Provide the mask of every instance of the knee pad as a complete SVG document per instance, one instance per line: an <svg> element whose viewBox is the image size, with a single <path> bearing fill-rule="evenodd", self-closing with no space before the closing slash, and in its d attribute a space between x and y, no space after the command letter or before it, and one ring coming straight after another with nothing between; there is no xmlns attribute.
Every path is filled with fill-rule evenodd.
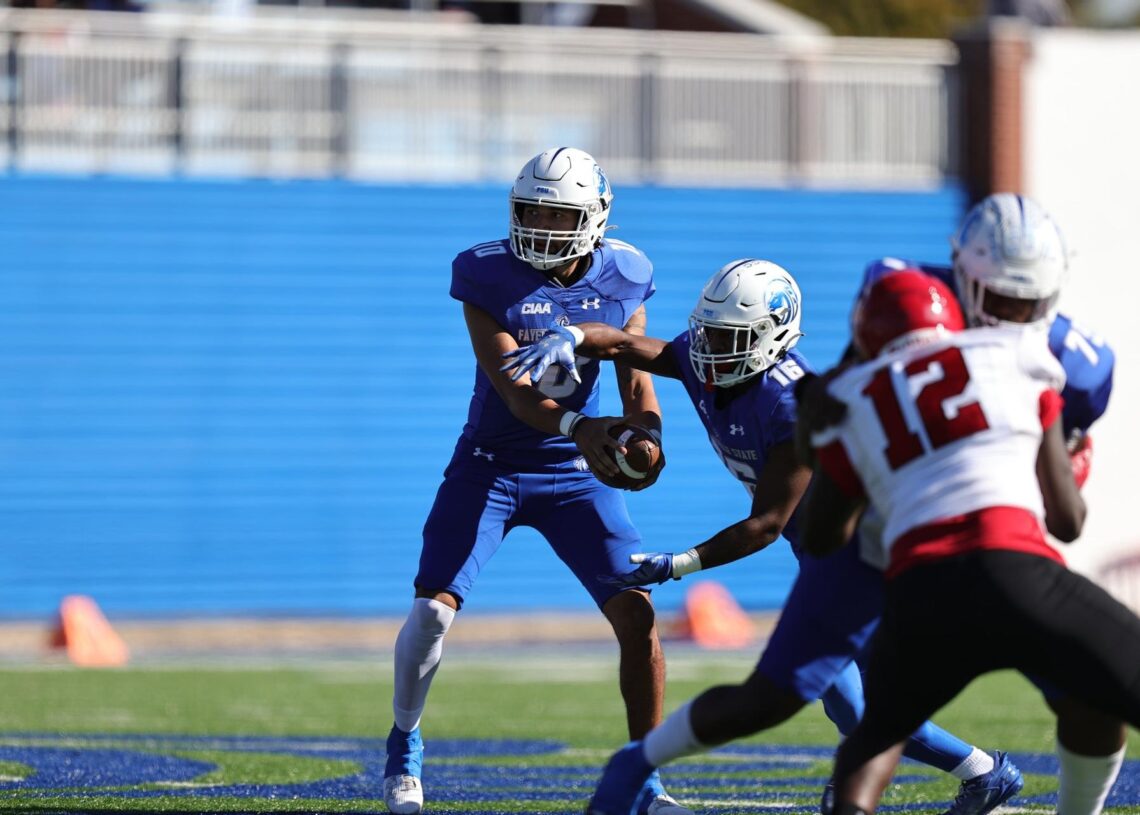
<svg viewBox="0 0 1140 815"><path fill-rule="evenodd" d="M435 640L445 635L458 612L445 604L437 600L429 598L415 598L413 605L408 617L407 626L412 629L417 639Z"/></svg>

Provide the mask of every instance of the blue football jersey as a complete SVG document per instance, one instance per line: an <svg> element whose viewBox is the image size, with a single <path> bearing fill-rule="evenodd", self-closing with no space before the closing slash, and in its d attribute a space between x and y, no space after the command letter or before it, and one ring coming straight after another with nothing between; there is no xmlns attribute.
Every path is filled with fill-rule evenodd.
<svg viewBox="0 0 1140 815"><path fill-rule="evenodd" d="M730 473L742 483L751 495L772 447L793 440L796 420L796 404L794 396L794 382L813 369L799 352L793 348L782 361L762 373L742 388L741 392L721 407L717 407L717 393L724 389L708 387L698 379L689 357L690 340L687 332L675 338L671 344L681 375L681 380L708 434L712 446ZM784 537L796 548L796 525L794 516L784 528Z"/></svg>
<svg viewBox="0 0 1140 815"><path fill-rule="evenodd" d="M1062 424L1066 437L1085 432L1105 412L1111 392L1115 357L1111 348L1098 336L1074 325L1071 318L1063 314L1057 314L1049 330L1048 343L1051 351L1061 363L1066 375L1066 383L1062 393L1064 404L1062 412ZM917 268L939 279L957 294L956 279L952 267L928 264L888 257L877 259L866 266L860 290L860 294L885 275L906 268Z"/></svg>
<svg viewBox="0 0 1140 815"><path fill-rule="evenodd" d="M488 312L522 347L541 339L553 321L563 325L586 322L603 322L618 328L624 327L635 311L655 292L652 264L644 254L627 243L607 239L592 253L589 271L570 287L560 287L539 271L512 255L506 239L480 244L461 253L453 260L450 296ZM546 434L515 418L482 369L476 364L474 391L460 442L494 452L497 462L521 472L538 470L576 460L580 455L574 443L564 436ZM536 385L540 391L566 408L594 416L598 415L600 362L577 357L577 366L582 382L577 384L560 366L552 366Z"/></svg>

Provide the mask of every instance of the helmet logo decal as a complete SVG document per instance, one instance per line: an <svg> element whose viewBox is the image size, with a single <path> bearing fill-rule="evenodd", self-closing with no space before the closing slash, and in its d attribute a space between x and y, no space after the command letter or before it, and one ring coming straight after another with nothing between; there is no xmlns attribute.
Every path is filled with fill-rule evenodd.
<svg viewBox="0 0 1140 815"><path fill-rule="evenodd" d="M605 174L599 166L595 165L593 171L595 184L599 198L604 198L607 194L609 190L609 183Z"/></svg>
<svg viewBox="0 0 1140 815"><path fill-rule="evenodd" d="M534 190L537 193L548 195L556 195L556 190L548 186L539 185L535 185Z"/></svg>
<svg viewBox="0 0 1140 815"><path fill-rule="evenodd" d="M783 280L772 285L767 292L766 300L768 309L776 323L781 326L787 325L797 317L799 308L798 300L789 285Z"/></svg>

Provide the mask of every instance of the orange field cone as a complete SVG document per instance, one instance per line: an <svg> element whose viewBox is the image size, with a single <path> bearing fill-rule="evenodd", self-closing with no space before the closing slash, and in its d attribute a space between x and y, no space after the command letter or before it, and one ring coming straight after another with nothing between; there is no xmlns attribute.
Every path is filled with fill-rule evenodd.
<svg viewBox="0 0 1140 815"><path fill-rule="evenodd" d="M692 586L686 594L682 613L681 632L703 648L739 648L758 641L754 625L725 587L714 581L703 581Z"/></svg>
<svg viewBox="0 0 1140 815"><path fill-rule="evenodd" d="M60 603L57 625L51 636L51 646L65 648L70 661L78 666L89 667L110 667L125 665L129 658L129 651L125 643L107 620L95 602L89 597L81 595L68 595Z"/></svg>

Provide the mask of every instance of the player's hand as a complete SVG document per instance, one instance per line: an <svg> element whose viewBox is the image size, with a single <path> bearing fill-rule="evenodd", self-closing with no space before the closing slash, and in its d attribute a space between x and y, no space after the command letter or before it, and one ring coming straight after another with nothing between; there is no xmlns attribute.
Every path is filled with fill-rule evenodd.
<svg viewBox="0 0 1140 815"><path fill-rule="evenodd" d="M582 420L574 430L572 439L585 459L591 471L605 482L605 478L616 478L621 474L621 470L611 456L605 452L607 448L625 453L625 447L619 444L609 432L611 427L624 421L620 417L589 417Z"/></svg>
<svg viewBox="0 0 1140 815"><path fill-rule="evenodd" d="M1074 479L1078 490L1083 487L1090 473L1093 453L1092 437L1086 434L1082 434L1069 444L1069 450L1070 462Z"/></svg>
<svg viewBox="0 0 1140 815"><path fill-rule="evenodd" d="M804 423L809 433L813 433L821 431L840 423L845 417L847 408L843 402L833 397L827 390L828 385L844 368L838 367L830 370L821 375L806 374L796 385L795 392L797 403L797 418Z"/></svg>
<svg viewBox="0 0 1140 815"><path fill-rule="evenodd" d="M529 371L532 382L538 382L549 367L555 364L562 366L576 382L581 383L580 375L576 367L574 350L576 346L576 338L566 327L556 324L551 326L547 333L538 342L503 353L502 357L508 360L499 370L503 372L512 371L510 375L511 381L516 381Z"/></svg>
<svg viewBox="0 0 1140 815"><path fill-rule="evenodd" d="M811 438L814 433L824 430L842 421L846 414L846 405L832 396L827 389L828 384L844 367L839 365L822 375L806 374L795 384L795 396L797 403L797 417L794 436L796 456L801 463L810 467L815 467L815 451L811 443Z"/></svg>
<svg viewBox="0 0 1140 815"><path fill-rule="evenodd" d="M637 569L623 575L599 577L605 583L623 588L641 587L653 584L661 584L673 578L673 563L674 555L670 553L646 553L630 555L630 563L641 564Z"/></svg>

